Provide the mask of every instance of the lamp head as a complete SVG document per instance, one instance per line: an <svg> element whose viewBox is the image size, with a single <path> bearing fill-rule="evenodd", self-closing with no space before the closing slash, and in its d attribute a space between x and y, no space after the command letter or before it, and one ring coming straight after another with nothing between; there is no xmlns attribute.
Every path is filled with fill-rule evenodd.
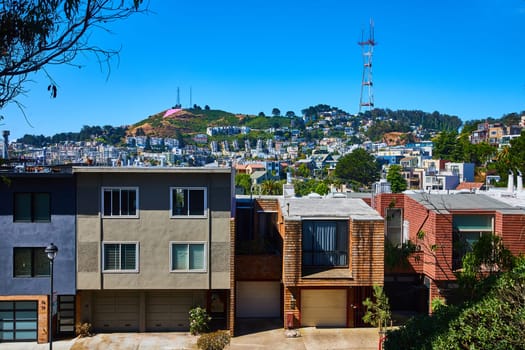
<svg viewBox="0 0 525 350"><path fill-rule="evenodd" d="M50 243L45 249L45 253L46 253L49 260L52 261L53 261L56 256L58 249L53 243Z"/></svg>

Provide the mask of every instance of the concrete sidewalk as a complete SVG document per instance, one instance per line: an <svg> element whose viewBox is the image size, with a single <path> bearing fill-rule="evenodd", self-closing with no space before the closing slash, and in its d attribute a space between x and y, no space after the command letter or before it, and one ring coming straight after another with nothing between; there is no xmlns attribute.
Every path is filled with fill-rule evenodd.
<svg viewBox="0 0 525 350"><path fill-rule="evenodd" d="M49 349L49 343L45 343L39 344L35 342L15 342L13 343L0 343L0 350L44 350ZM53 341L53 350L70 350L77 339L71 339L69 340L61 340Z"/></svg>
<svg viewBox="0 0 525 350"><path fill-rule="evenodd" d="M285 330L281 328L263 330L253 333L246 333L231 339L231 344L225 349L238 350L248 349L295 350L376 350L378 346L378 332L376 328L321 328L309 327L299 329L300 336L295 338L286 337ZM98 334L92 337L55 341L52 346L56 350L168 350L197 349L196 344L198 337L184 332L170 332L166 333L118 333ZM50 348L48 343L40 344L32 342L25 343L6 343L0 344L0 350L42 350Z"/></svg>

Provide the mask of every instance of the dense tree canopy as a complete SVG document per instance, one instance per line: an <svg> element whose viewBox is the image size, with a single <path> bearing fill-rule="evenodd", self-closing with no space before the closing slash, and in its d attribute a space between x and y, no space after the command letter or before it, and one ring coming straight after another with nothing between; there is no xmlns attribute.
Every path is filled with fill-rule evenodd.
<svg viewBox="0 0 525 350"><path fill-rule="evenodd" d="M0 108L11 102L16 101L17 96L27 91L25 86L29 79L29 74L45 69L47 65L71 64L80 53L93 53L100 63L109 63L110 59L119 53L115 50L102 48L90 42L90 36L95 30L105 29L110 22L126 18L138 11L142 0L87 0L83 1L75 0L3 0L0 11ZM57 86L52 80L48 88L53 98L57 96Z"/></svg>
<svg viewBox="0 0 525 350"><path fill-rule="evenodd" d="M493 158L496 153L496 147L490 145L484 142L476 144L472 144L469 139L469 133L465 131L460 134L454 131L449 132L443 131L433 139L433 149L432 154L434 159L443 159L455 162L462 162L473 163L478 166L485 164Z"/></svg>
<svg viewBox="0 0 525 350"><path fill-rule="evenodd" d="M444 305L434 310L432 316L423 315L412 318L403 326L396 330L389 332L385 344L385 349L493 349L523 349L523 340L519 335L525 334L525 273L525 258L512 258L509 251L502 244L498 237L491 235L484 235L473 247L463 260L463 270L458 273L458 281L461 287L454 291L461 299L458 305ZM502 268L508 268L507 272L502 272ZM485 273L480 273L482 268Z"/></svg>
<svg viewBox="0 0 525 350"><path fill-rule="evenodd" d="M379 179L381 166L376 160L374 156L370 154L365 150L361 148L357 148L352 152L340 158L336 166L335 175L339 178L345 181L351 182L357 185L371 186L370 185Z"/></svg>

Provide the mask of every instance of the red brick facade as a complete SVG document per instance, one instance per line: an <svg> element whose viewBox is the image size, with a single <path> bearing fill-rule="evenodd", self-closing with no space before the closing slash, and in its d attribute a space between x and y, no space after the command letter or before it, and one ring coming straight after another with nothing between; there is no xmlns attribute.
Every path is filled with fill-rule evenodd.
<svg viewBox="0 0 525 350"><path fill-rule="evenodd" d="M474 200L472 209L466 210L460 210L428 208L408 195L385 193L375 196L372 201L373 206L379 214L384 216L388 207L402 208L403 212L403 220L407 221L409 226L408 239L417 246L420 251L413 254L408 258L410 266L387 271L391 273L402 274L422 274L430 280L429 297L429 306L432 299L444 297L443 291L448 284L447 282L456 280L453 269L453 216L458 214L477 215L494 215L494 233L502 238L505 246L515 255L525 252L525 214L504 214L496 209L476 209ZM443 285L443 289L438 287Z"/></svg>

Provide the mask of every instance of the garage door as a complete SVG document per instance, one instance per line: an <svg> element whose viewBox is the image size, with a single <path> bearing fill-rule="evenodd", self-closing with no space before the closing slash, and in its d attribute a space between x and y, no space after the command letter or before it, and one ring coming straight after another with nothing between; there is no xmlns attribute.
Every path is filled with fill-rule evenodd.
<svg viewBox="0 0 525 350"><path fill-rule="evenodd" d="M251 282L245 281L237 282L237 294L236 311L237 317L244 318L276 318L281 317L280 306L281 295L280 282L276 281Z"/></svg>
<svg viewBox="0 0 525 350"><path fill-rule="evenodd" d="M37 301L2 301L0 304L0 342L23 341L37 341L37 321L38 317L37 312Z"/></svg>
<svg viewBox="0 0 525 350"><path fill-rule="evenodd" d="M110 332L123 331L139 331L139 307L140 301L139 294L135 292L102 292L94 294L94 302L93 325L94 329L98 331L106 331Z"/></svg>
<svg viewBox="0 0 525 350"><path fill-rule="evenodd" d="M156 292L148 293L146 297L146 331L185 331L189 330L189 317L188 312L193 306L198 305L205 306L205 292L194 292L177 291L173 292Z"/></svg>
<svg viewBox="0 0 525 350"><path fill-rule="evenodd" d="M301 326L307 326L330 327L346 327L347 315L347 291L334 289L330 290L312 289L314 290L303 289L301 293Z"/></svg>

